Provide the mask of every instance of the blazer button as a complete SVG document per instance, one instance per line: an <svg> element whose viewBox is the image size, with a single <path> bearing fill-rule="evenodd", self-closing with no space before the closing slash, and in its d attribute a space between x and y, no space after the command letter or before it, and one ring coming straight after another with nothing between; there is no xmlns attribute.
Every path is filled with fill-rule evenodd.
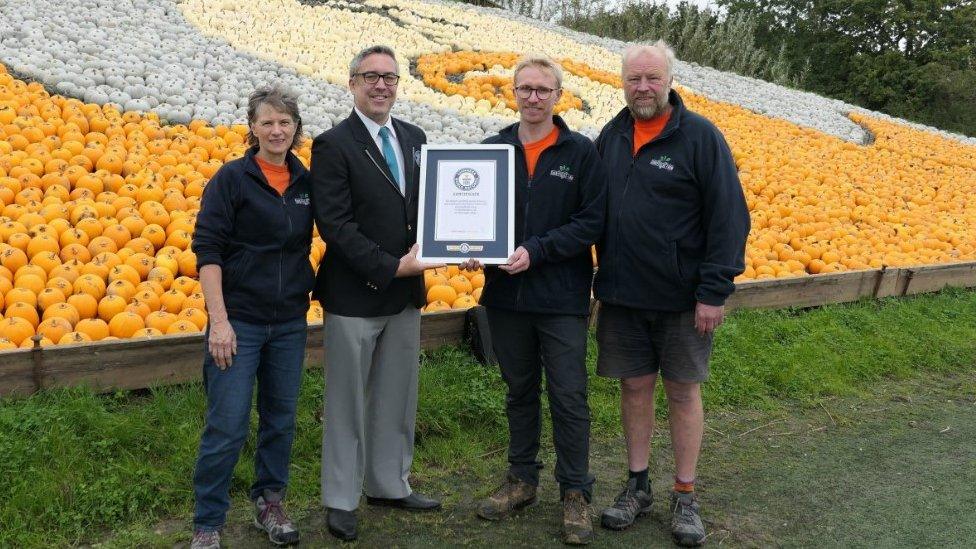
<svg viewBox="0 0 976 549"><path fill-rule="evenodd" d="M408 224L407 226L407 230L409 231L413 230L412 225Z"/></svg>

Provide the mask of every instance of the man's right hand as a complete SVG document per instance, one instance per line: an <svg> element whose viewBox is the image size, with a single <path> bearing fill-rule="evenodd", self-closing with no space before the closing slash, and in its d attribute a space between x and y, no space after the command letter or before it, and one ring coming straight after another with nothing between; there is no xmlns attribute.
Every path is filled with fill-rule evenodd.
<svg viewBox="0 0 976 549"><path fill-rule="evenodd" d="M211 322L208 344L210 353L213 357L216 364L221 371L231 366L234 354L237 352L236 339L236 335L229 321L225 319Z"/></svg>
<svg viewBox="0 0 976 549"><path fill-rule="evenodd" d="M476 271L483 268L485 266L477 259L469 259L457 265L460 270L471 271Z"/></svg>
<svg viewBox="0 0 976 549"><path fill-rule="evenodd" d="M399 265L395 274L396 278L416 276L422 274L425 270L443 267L444 264L425 263L418 260L417 255L420 247L415 243L411 248L409 252L400 258Z"/></svg>

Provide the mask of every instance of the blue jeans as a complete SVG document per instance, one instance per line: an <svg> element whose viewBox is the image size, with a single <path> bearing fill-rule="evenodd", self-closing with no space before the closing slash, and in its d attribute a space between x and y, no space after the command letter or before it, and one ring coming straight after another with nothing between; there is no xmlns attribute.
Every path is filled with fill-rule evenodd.
<svg viewBox="0 0 976 549"><path fill-rule="evenodd" d="M255 464L256 479L250 490L251 499L255 500L265 490L282 491L288 484L290 454L295 430L295 416L301 380L307 333L306 318L268 325L229 320L236 334L237 352L229 369L220 370L207 349L203 367L203 377L208 403L193 480L195 500L194 526L199 529L218 529L223 526L230 501L228 492L233 472L249 430L252 396L256 379L258 388L257 403L259 418Z"/></svg>

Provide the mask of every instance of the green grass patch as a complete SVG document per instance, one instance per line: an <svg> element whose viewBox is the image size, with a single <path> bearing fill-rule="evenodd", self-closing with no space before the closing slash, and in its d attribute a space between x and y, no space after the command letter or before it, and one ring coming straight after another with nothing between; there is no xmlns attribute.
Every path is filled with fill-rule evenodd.
<svg viewBox="0 0 976 549"><path fill-rule="evenodd" d="M85 389L47 391L27 398L0 400L0 492L6 496L0 510L0 546L57 546L95 542L121 532L135 541L162 518L192 516L191 476L206 402L201 385L193 385L97 396ZM785 401L811 405L828 396L860 394L881 378L906 379L927 372L947 373L972 369L976 361L976 291L949 290L933 295L855 303L808 310L738 311L730 316L716 339L711 378L703 390L708 409L775 409ZM421 372L415 475L421 480L468 474L484 478L503 456L508 433L504 411L504 385L497 370L482 367L462 348L445 348L424 357ZM301 395L289 498L296 509L316 507L319 496L320 411L323 382L320 368L306 372ZM593 376L589 385L594 437L606 439L619 436L618 383ZM253 480L253 427L230 488L237 504ZM591 340L588 361L594 367L596 348Z"/></svg>

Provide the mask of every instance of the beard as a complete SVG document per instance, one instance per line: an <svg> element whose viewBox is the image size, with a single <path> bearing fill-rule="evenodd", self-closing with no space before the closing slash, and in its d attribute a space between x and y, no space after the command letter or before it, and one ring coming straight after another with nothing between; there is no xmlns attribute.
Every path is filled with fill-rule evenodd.
<svg viewBox="0 0 976 549"><path fill-rule="evenodd" d="M634 118L640 120L646 120L651 119L665 112L668 107L669 94L665 93L655 97L655 101L651 104L647 105L638 105L636 102L637 97L627 101L628 107Z"/></svg>

